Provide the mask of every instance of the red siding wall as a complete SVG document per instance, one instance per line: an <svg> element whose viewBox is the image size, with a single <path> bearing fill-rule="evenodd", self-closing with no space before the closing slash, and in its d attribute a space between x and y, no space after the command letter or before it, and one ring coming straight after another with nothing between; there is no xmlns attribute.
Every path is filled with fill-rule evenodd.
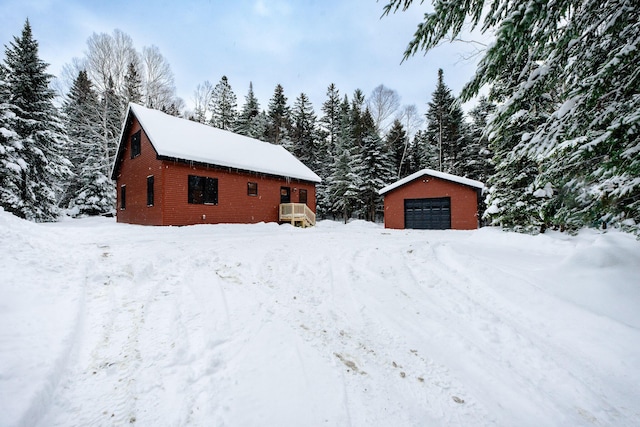
<svg viewBox="0 0 640 427"><path fill-rule="evenodd" d="M141 133L141 151L140 155L131 160L130 136L142 128L135 119L128 133L124 138L126 143L122 154L119 173L116 180L117 186L117 221L129 223L159 225L163 223L161 206L163 202L161 187L163 179L162 161L157 160L157 155L143 129ZM150 174L154 176L154 206L147 206L147 178ZM121 185L126 185L126 209L121 209Z"/></svg>
<svg viewBox="0 0 640 427"><path fill-rule="evenodd" d="M425 175L393 190L384 195L384 214L385 228L400 229L405 229L404 214L404 199L412 199L446 197L451 197L451 229L474 229L478 228L477 190L468 186Z"/></svg>
<svg viewBox="0 0 640 427"><path fill-rule="evenodd" d="M299 202L300 189L307 189L307 204L315 213L316 207L316 198L315 185L311 183L245 172L234 172L202 166L191 166L185 163L157 160L157 154L143 130L141 141L141 154L135 158L131 159L130 137L141 128L136 119L125 137L126 146L121 155L120 169L117 176L117 222L150 225L189 225L193 224L278 222L280 198L280 186L291 187L291 202ZM218 205L188 204L188 175L206 176L218 179ZM154 206L147 206L147 178L150 174L154 176ZM247 182L258 182L258 196L247 195ZM121 209L121 185L126 185L126 209Z"/></svg>
<svg viewBox="0 0 640 427"><path fill-rule="evenodd" d="M287 186L291 188L291 202L299 202L299 189L307 189L308 193L307 205L315 212L315 185L296 181L287 182L284 178L280 178L240 172L234 172L165 161L164 166L164 225L183 225L209 223L242 223L277 222L280 199L280 186ZM218 205L188 204L188 175L195 175L209 177L218 179ZM258 182L258 196L249 196L247 190L247 182Z"/></svg>

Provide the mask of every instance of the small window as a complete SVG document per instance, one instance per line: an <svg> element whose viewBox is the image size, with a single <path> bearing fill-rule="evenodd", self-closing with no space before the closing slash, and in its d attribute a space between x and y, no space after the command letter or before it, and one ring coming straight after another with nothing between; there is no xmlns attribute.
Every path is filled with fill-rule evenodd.
<svg viewBox="0 0 640 427"><path fill-rule="evenodd" d="M257 196L258 194L258 184L255 182L248 182L247 193L250 196Z"/></svg>
<svg viewBox="0 0 640 427"><path fill-rule="evenodd" d="M305 189L300 189L299 192L299 203L303 203L306 204L307 202L307 190Z"/></svg>
<svg viewBox="0 0 640 427"><path fill-rule="evenodd" d="M131 157L132 159L140 155L141 153L141 131L139 130L131 136Z"/></svg>
<svg viewBox="0 0 640 427"><path fill-rule="evenodd" d="M151 176L147 177L147 206L153 206L154 204L154 176Z"/></svg>
<svg viewBox="0 0 640 427"><path fill-rule="evenodd" d="M120 209L124 210L126 207L126 186L124 185L121 186L120 195Z"/></svg>
<svg viewBox="0 0 640 427"><path fill-rule="evenodd" d="M218 182L217 178L203 177L200 176L188 175L188 203L193 204L211 204L218 205Z"/></svg>
<svg viewBox="0 0 640 427"><path fill-rule="evenodd" d="M281 187L280 194L280 203L282 204L291 203L291 196L290 198L291 191L290 187Z"/></svg>

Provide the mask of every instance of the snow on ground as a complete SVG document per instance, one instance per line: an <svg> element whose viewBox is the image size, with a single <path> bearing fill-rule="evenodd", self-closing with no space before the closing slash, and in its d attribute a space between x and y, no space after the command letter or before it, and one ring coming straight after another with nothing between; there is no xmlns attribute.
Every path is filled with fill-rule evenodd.
<svg viewBox="0 0 640 427"><path fill-rule="evenodd" d="M308 230L273 224L148 227L118 224L112 219L92 218L45 225L31 224L0 211L0 426L166 425L223 426L485 426L639 425L640 403L640 243L633 236L613 231L603 234L588 230L575 237L552 233L536 236L520 235L489 228L476 231L392 231L373 224L356 221L347 225L325 221Z"/></svg>

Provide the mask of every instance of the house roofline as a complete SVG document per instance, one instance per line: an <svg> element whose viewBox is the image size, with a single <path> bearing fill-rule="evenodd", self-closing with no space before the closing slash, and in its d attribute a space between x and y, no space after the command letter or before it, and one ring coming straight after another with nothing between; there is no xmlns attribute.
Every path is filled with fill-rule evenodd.
<svg viewBox="0 0 640 427"><path fill-rule="evenodd" d="M279 178L283 180L303 183L318 184L318 182L299 178L267 173L245 169L237 168L210 163L179 158L170 156L156 155L156 158L161 161L165 161L178 163L212 169L220 170L230 172L241 173L263 177Z"/></svg>
<svg viewBox="0 0 640 427"><path fill-rule="evenodd" d="M322 182L320 178L316 181L295 177L290 177L282 175L232 167L228 166L217 165L212 163L159 155L157 150L148 134L147 137L156 154L157 160L166 160L189 164L197 164L201 166L231 171L235 171L264 176L268 176L280 178L287 180L293 180L297 182L306 182L314 184L318 184ZM121 163L120 159L124 150L125 144L123 144L124 137L132 123L131 118L137 116L129 103L123 124L120 133L118 145L110 176L112 180L117 180L117 172ZM136 117L143 131L144 127L141 120Z"/></svg>
<svg viewBox="0 0 640 427"><path fill-rule="evenodd" d="M467 186L475 189L479 191L483 191L485 187L482 182L463 177L442 172L431 169L422 169L383 188L378 191L378 194L382 195L399 188L423 176L429 176L451 182Z"/></svg>
<svg viewBox="0 0 640 427"><path fill-rule="evenodd" d="M124 150L122 142L125 134L131 124L130 117L131 113L131 105L128 105L126 114L125 115L125 119L122 125L119 138L116 152L110 175L112 180L116 180L117 178L116 173L119 168L121 155ZM154 151L158 152L156 151L154 146Z"/></svg>

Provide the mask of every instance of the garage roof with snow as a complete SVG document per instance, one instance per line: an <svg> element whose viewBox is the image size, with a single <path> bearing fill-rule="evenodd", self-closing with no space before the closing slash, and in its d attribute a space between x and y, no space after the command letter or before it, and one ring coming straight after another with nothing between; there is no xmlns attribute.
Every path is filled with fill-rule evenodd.
<svg viewBox="0 0 640 427"><path fill-rule="evenodd" d="M146 108L130 102L127 112L125 124L122 130L118 152L121 153L122 145L127 143L123 138L131 113L137 118L159 157L204 163L219 166L298 179L317 183L322 179L283 147L185 119L172 116L157 110ZM116 173L118 158L112 176Z"/></svg>
<svg viewBox="0 0 640 427"><path fill-rule="evenodd" d="M453 182L461 184L480 189L484 189L484 185L482 182L446 173L430 169L423 169L395 182L379 190L378 193L382 195L423 176L430 176Z"/></svg>

